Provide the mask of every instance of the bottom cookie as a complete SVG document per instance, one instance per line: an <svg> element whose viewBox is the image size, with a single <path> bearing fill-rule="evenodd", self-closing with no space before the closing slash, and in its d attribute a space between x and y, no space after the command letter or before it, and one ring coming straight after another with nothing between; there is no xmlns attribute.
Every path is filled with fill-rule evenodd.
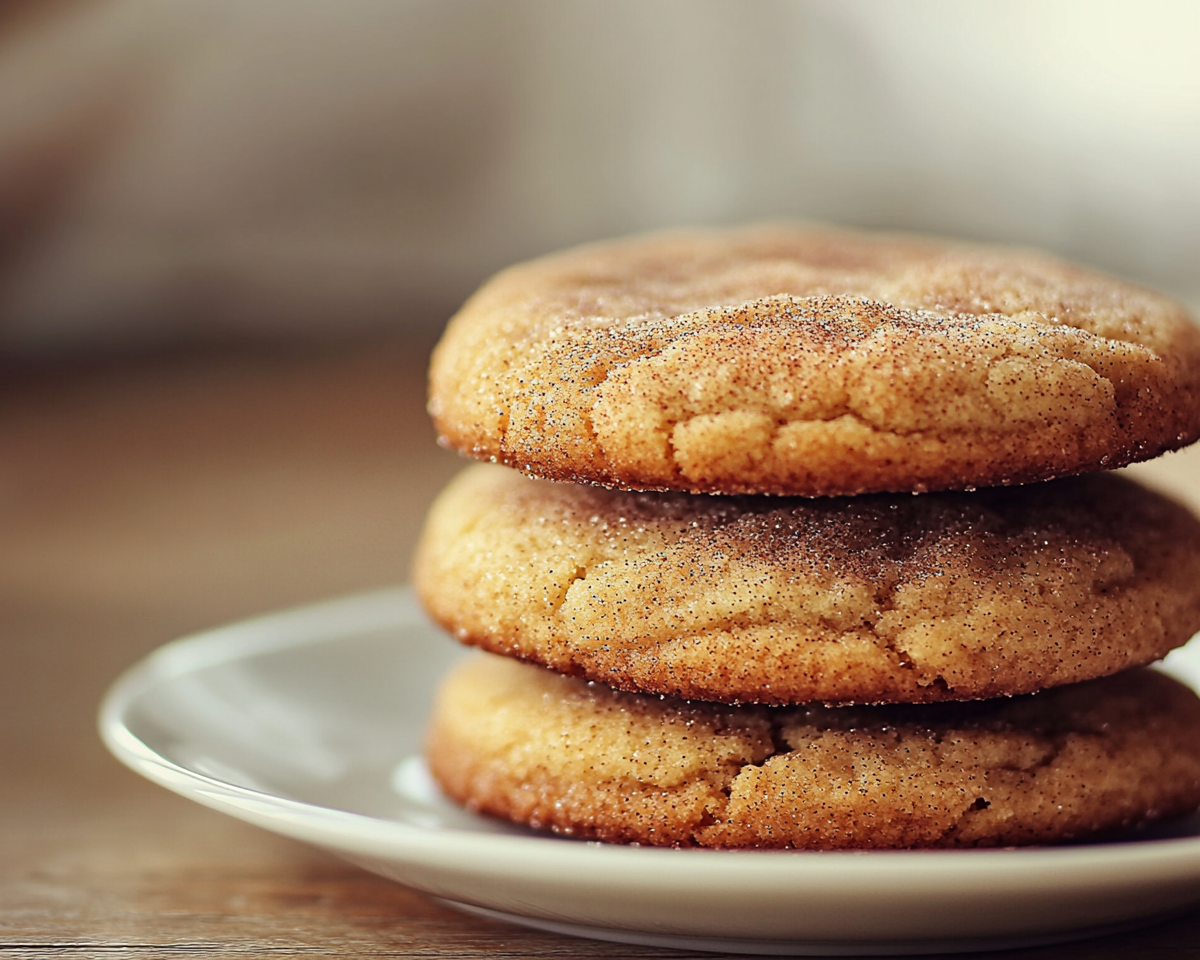
<svg viewBox="0 0 1200 960"><path fill-rule="evenodd" d="M956 703L862 707L738 707L624 693L508 659L482 654L456 667L439 692L428 740L428 764L447 794L477 811L575 836L616 842L730 848L859 849L1012 845L1054 842L1189 812L1200 806L1200 697L1164 674L1142 669L1016 698Z"/></svg>

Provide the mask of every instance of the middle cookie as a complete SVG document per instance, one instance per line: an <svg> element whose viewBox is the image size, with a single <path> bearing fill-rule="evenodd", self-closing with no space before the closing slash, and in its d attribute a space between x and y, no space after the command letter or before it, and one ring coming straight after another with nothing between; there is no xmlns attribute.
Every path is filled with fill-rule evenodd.
<svg viewBox="0 0 1200 960"><path fill-rule="evenodd" d="M415 577L419 593L433 616L463 642L629 690L721 702L798 703L925 702L1018 694L1109 674L1159 658L1200 629L1200 522L1178 505L1122 478L1106 474L963 494L876 496L820 500L668 494L632 494L587 486L530 480L504 467L471 467L444 492L432 510L418 553Z"/></svg>

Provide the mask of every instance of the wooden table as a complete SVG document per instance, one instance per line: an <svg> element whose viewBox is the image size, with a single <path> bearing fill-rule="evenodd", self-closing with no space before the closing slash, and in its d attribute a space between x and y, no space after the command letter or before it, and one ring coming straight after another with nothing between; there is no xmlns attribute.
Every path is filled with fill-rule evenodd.
<svg viewBox="0 0 1200 960"><path fill-rule="evenodd" d="M461 463L436 447L423 410L424 348L405 342L304 353L229 352L6 369L0 386L0 933L0 957L485 957L670 957L684 954L571 939L466 917L318 852L220 816L145 782L106 755L95 733L95 709L105 688L122 669L173 636L275 608L402 581L424 509ZM1067 946L1001 954L1005 957L1200 957L1200 909L1190 916L1137 933ZM1200 456L1189 453L1162 461L1147 472L1200 507Z"/></svg>

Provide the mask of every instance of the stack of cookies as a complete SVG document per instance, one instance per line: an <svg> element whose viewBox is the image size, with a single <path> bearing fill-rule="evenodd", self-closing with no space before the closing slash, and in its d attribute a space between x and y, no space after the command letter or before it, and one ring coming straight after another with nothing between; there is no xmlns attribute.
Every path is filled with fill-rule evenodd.
<svg viewBox="0 0 1200 960"><path fill-rule="evenodd" d="M417 559L417 588L430 613L461 641L491 652L463 663L443 684L431 726L427 759L446 793L475 810L575 836L658 845L836 849L1032 844L1077 837L1188 812L1200 805L1200 698L1164 674L1143 668L1200 630L1200 523L1180 506L1106 470L1188 444L1200 436L1200 334L1176 302L1043 256L920 239L784 227L653 236L581 249L512 268L490 281L453 320L433 360L430 407L445 444L495 464L468 469L434 505Z"/></svg>

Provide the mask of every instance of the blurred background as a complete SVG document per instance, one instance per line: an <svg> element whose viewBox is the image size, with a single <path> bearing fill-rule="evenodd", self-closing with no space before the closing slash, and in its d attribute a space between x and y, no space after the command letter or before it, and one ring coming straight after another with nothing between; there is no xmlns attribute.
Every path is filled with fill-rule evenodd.
<svg viewBox="0 0 1200 960"><path fill-rule="evenodd" d="M589 239L669 225L789 215L1043 246L1197 301L1200 286L1200 6L1189 0L753 0L505 0L9 0L0 16L0 349L16 354L218 340L342 338L434 327L489 273L512 261Z"/></svg>
<svg viewBox="0 0 1200 960"><path fill-rule="evenodd" d="M104 689L121 670L172 636L278 607L403 581L426 505L461 462L436 446L423 409L426 356L447 316L494 269L568 244L662 226L797 217L1039 246L1200 303L1200 3L1183 0L1 0L0 5L0 770L0 943L33 950L66 942L119 946L267 937L273 945L367 942L402 934L396 915L441 910L364 875L186 804L120 770L97 743L93 715ZM1137 468L1143 477L1200 507L1200 457L1189 451ZM375 933L352 930L346 902L380 904ZM481 923L449 915L445 931ZM196 927L197 897L211 924Z"/></svg>

